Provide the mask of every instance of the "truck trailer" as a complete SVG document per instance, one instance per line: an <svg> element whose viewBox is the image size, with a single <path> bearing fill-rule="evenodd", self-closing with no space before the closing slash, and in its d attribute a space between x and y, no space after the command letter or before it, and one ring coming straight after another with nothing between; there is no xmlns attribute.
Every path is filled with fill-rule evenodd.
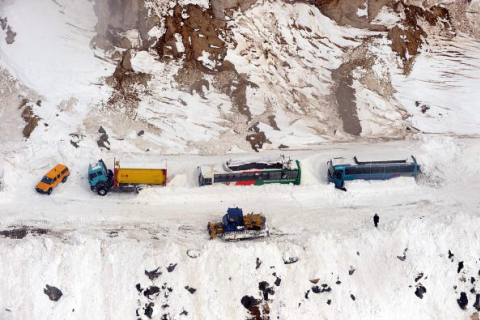
<svg viewBox="0 0 480 320"><path fill-rule="evenodd" d="M139 185L159 185L166 186L167 174L166 164L157 165L153 164L129 164L125 163L121 165L119 161L114 161L114 169L113 171L107 168L103 160L101 159L96 163L90 164L88 170L88 180L92 191L104 197L109 191L124 192L138 192L139 188Z"/></svg>

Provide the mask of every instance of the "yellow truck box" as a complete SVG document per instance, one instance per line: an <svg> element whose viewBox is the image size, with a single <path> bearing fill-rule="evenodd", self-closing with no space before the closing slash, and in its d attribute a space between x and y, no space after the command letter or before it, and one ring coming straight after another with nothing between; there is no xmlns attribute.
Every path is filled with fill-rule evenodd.
<svg viewBox="0 0 480 320"><path fill-rule="evenodd" d="M115 164L115 169L114 173L116 182L117 185L126 184L138 184L161 185L166 185L167 170L161 166L149 164L140 164L142 165L125 163L120 164L118 160Z"/></svg>

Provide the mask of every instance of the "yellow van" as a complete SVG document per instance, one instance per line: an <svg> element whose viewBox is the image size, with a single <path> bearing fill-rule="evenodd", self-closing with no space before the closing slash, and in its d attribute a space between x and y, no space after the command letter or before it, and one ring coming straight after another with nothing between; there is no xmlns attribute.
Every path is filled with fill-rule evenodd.
<svg viewBox="0 0 480 320"><path fill-rule="evenodd" d="M54 168L47 173L36 186L36 191L40 193L50 195L55 187L61 182L65 183L70 173L67 166L61 164L57 164Z"/></svg>

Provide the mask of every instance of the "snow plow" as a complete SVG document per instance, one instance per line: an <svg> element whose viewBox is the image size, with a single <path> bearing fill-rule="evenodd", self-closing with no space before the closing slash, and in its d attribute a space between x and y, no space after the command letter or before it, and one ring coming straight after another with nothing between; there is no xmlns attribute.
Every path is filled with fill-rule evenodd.
<svg viewBox="0 0 480 320"><path fill-rule="evenodd" d="M208 222L208 227L207 227L210 237L210 239L221 238L225 241L232 241L247 240L259 238L264 238L269 236L269 231L266 222L265 215L252 213L244 215L243 210L237 207L238 208L228 208L227 213L223 218L222 222L214 223Z"/></svg>

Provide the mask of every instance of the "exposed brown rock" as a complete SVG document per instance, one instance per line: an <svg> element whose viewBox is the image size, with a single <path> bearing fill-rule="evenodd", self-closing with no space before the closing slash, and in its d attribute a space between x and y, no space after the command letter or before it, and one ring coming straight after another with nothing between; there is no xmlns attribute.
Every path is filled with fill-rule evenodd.
<svg viewBox="0 0 480 320"><path fill-rule="evenodd" d="M387 5L391 6L394 1L392 0L372 0L368 2L368 7L365 8L366 0L311 0L306 2L308 2L313 4L320 9L322 13L331 19L335 21L340 25L345 26L347 25L358 28L365 28L378 31L385 31L387 27L379 25L371 24L371 22L377 15L383 7ZM367 9L367 16L363 17L359 17L357 13L359 9Z"/></svg>
<svg viewBox="0 0 480 320"><path fill-rule="evenodd" d="M15 40L15 38L17 34L14 32L12 30L10 26L8 26L7 30L6 37L5 39L7 44L13 44Z"/></svg>
<svg viewBox="0 0 480 320"><path fill-rule="evenodd" d="M177 4L173 9L173 15L164 16L166 31L162 38L155 45L158 53L161 59L174 59L185 58L185 64L189 67L198 69L204 72L208 72L215 71L221 64L226 54L227 49L225 43L220 39L220 35L224 33L222 23L213 16L212 10L203 8L196 5L188 5L184 7ZM219 65L210 68L197 59L202 56L203 52L207 52L210 59Z"/></svg>
<svg viewBox="0 0 480 320"><path fill-rule="evenodd" d="M38 126L38 122L42 119L41 118L34 114L31 106L26 106L22 112L22 117L26 124L22 132L25 138L29 138L34 129Z"/></svg>

